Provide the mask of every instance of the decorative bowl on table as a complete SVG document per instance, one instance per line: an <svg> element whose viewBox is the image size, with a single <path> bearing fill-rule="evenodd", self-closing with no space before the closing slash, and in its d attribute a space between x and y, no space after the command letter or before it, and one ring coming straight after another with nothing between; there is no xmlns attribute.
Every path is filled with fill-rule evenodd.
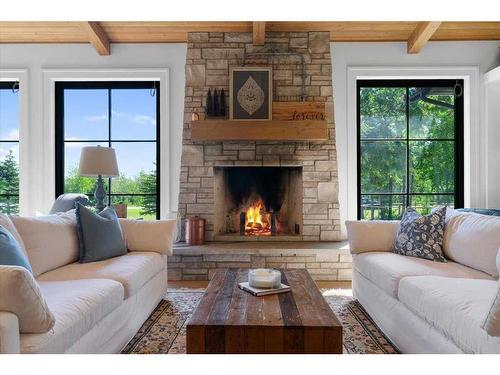
<svg viewBox="0 0 500 375"><path fill-rule="evenodd" d="M263 289L278 289L281 285L281 272L277 270L271 269L253 269L248 271L248 281L250 286L254 288Z"/></svg>

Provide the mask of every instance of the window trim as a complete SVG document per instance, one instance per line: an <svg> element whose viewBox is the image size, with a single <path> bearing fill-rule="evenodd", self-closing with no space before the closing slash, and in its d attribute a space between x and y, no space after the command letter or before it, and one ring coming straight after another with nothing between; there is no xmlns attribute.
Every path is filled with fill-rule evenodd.
<svg viewBox="0 0 500 375"><path fill-rule="evenodd" d="M465 84L464 79L417 79L356 79L356 170L357 184L356 203L357 219L361 220L361 195L372 195L403 196L405 200L405 206L407 205L411 196L442 195L454 195L454 207L459 208L464 207L464 141L464 108ZM406 192L398 193L373 193L361 194L361 112L360 89L363 87L406 87L406 138L377 139L374 141L387 141L404 142L406 145ZM439 86L453 87L458 82L463 87L462 95L455 99L455 139L444 139L410 138L409 129L409 97L408 93L409 87L416 87ZM454 141L455 161L455 193L412 193L409 189L409 179L410 151L409 144L412 140L421 141L431 140L444 142L449 141Z"/></svg>
<svg viewBox="0 0 500 375"><path fill-rule="evenodd" d="M11 192L7 193L0 193L0 197L6 197L8 198L13 197L17 197L18 203L18 212L22 211L21 210L21 204L20 200L21 194L21 173L20 162L18 159L18 171L19 169L18 177L18 190L16 194ZM19 113L19 120L18 127L19 137L16 139L4 139L0 138L0 144L11 143L17 143L19 150L19 158L20 160L21 149L20 151L21 143L21 138L20 134L21 128L21 118ZM19 91L20 81L13 79L11 80L4 80L0 81L0 90L12 90L15 83L18 83L18 89ZM18 96L18 107L21 108L21 93Z"/></svg>
<svg viewBox="0 0 500 375"><path fill-rule="evenodd" d="M66 141L64 138L64 89L105 89L109 90L108 101L108 139L100 140L108 144L109 148L112 142L129 143L135 143L139 142L150 143L156 143L156 192L153 194L140 194L112 193L111 190L107 192L107 204L111 205L113 196L147 196L156 195L156 219L160 219L161 215L161 203L162 199L161 194L161 125L161 80L151 80L89 81L58 81L54 83L55 93L55 104L54 108L55 118L55 198L64 193L64 145L68 142L101 142L98 140L90 140ZM133 139L129 140L111 140L111 90L116 89L151 89L154 84L156 88L156 140L152 140L148 139L142 140ZM111 178L108 178L109 185L111 188Z"/></svg>

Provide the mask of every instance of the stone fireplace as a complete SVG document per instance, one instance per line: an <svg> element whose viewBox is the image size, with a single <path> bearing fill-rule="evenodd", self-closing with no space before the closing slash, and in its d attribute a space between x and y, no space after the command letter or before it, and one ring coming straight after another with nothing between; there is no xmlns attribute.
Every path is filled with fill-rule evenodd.
<svg viewBox="0 0 500 375"><path fill-rule="evenodd" d="M302 232L302 196L303 188L301 167L231 167L214 167L215 210L214 219L214 239L218 241L279 240L300 240Z"/></svg>
<svg viewBox="0 0 500 375"><path fill-rule="evenodd" d="M183 141L180 178L179 219L199 215L206 220L205 237L207 241L221 241L231 237L235 240L250 240L337 241L340 236L337 161L336 156L329 32L267 32L264 47L276 54L260 54L260 47L252 46L252 33L189 33L186 66L186 78ZM204 117L207 89L229 92L229 68L242 66L264 66L272 68L274 102L297 101L324 103L329 136L327 140L317 141L197 141L191 138L192 118ZM259 189L264 185L254 178L263 176L272 171L275 179L264 180L271 193L271 197L260 197L266 222L276 220L276 235L271 235L271 222L260 235L258 225L254 227L255 231L240 232L240 214L248 212L253 203L259 203L257 195L263 195ZM239 193L234 191L235 186L225 183L235 174L239 174L239 179L245 179L248 189ZM235 195L239 197L238 202L234 202ZM276 195L280 195L281 201L277 201Z"/></svg>

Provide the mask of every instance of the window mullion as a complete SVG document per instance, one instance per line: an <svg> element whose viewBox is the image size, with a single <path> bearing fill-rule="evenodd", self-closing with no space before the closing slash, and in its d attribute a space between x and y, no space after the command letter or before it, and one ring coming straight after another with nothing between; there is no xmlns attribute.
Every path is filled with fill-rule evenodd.
<svg viewBox="0 0 500 375"><path fill-rule="evenodd" d="M406 101L405 99L406 105L406 193L405 197L407 202L405 202L407 207L411 205L410 198L410 167L409 163L410 157L409 131L410 133L409 120L409 86L406 86Z"/></svg>
<svg viewBox="0 0 500 375"><path fill-rule="evenodd" d="M111 147L111 130L112 112L111 108L112 104L111 93L111 88L108 88L108 147ZM112 179L108 177L109 185L108 183L109 188L108 195L108 206L111 206L112 202L111 199Z"/></svg>

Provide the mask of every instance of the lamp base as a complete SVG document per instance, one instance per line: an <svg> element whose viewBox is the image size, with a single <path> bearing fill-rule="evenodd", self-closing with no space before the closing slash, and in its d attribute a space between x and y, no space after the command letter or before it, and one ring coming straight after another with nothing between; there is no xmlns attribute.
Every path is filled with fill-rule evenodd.
<svg viewBox="0 0 500 375"><path fill-rule="evenodd" d="M94 195L96 200L96 208L98 212L102 211L106 206L104 203L104 200L106 196L106 192L104 186L104 181L101 175L99 175L96 182L96 187Z"/></svg>

